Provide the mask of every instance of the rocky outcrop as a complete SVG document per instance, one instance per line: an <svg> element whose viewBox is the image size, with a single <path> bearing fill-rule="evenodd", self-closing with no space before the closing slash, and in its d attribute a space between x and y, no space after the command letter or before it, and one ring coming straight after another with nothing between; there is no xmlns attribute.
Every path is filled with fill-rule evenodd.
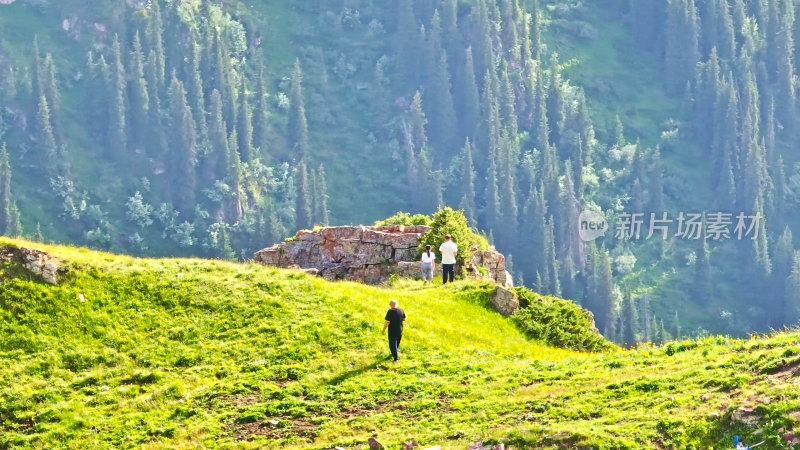
<svg viewBox="0 0 800 450"><path fill-rule="evenodd" d="M44 251L38 249L23 247L19 247L8 245L2 245L0 248L0 260L19 264L33 274L50 284L57 284L59 276L64 274L65 270L61 266L60 262Z"/></svg>
<svg viewBox="0 0 800 450"><path fill-rule="evenodd" d="M501 286L497 286L491 295L490 301L495 311L505 316L510 316L520 307L518 298L515 292Z"/></svg>
<svg viewBox="0 0 800 450"><path fill-rule="evenodd" d="M350 280L373 284L382 283L395 274L402 277L416 278L421 276L419 263L415 261L416 253L421 238L429 228L425 226L345 226L341 227L326 227L316 231L301 231L292 239L262 250L254 254L255 260L266 265L285 268L296 268L308 271L314 269L315 273L329 280ZM505 259L503 255L493 250L480 251L472 248L473 255L464 269L470 277L487 279L509 287L514 285L505 267ZM441 275L441 266L436 264L436 273Z"/></svg>

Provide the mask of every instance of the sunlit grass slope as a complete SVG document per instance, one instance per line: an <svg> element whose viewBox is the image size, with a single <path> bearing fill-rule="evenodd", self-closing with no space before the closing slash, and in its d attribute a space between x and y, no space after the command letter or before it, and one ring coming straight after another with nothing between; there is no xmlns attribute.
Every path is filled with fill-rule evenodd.
<svg viewBox="0 0 800 450"><path fill-rule="evenodd" d="M501 440L519 447L630 447L721 445L737 433L748 439L760 428L759 440L779 441L779 428L792 429L792 412L800 410L796 369L800 347L794 333L749 342L715 338L671 344L662 348L594 354L555 348L527 339L512 319L503 318L485 306L491 286L465 282L429 289L414 281L397 281L388 289L349 283L330 283L301 273L219 261L138 259L70 248L35 245L64 260L71 270L60 285L50 286L31 278L14 265L3 266L0 300L0 447L149 448L243 447L248 448L330 448L337 445L358 448L372 435L392 449L409 440L464 449L467 442ZM409 315L399 364L391 364L380 327L390 299L396 299ZM743 405L758 406L759 426L730 425L732 410ZM17 241L0 241L17 245L33 245Z"/></svg>

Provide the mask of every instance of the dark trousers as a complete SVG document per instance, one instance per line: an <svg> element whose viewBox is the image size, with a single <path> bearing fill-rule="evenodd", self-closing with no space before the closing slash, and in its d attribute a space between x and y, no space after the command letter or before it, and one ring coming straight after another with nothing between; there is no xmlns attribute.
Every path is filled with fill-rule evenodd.
<svg viewBox="0 0 800 450"><path fill-rule="evenodd" d="M389 345L390 351L394 360L396 361L399 359L398 355L398 351L402 336L402 332L395 334L390 332L388 335Z"/></svg>
<svg viewBox="0 0 800 450"><path fill-rule="evenodd" d="M448 281L448 276L450 282L454 282L454 264L442 264L442 269L443 273L442 278L443 278L443 282L445 285Z"/></svg>

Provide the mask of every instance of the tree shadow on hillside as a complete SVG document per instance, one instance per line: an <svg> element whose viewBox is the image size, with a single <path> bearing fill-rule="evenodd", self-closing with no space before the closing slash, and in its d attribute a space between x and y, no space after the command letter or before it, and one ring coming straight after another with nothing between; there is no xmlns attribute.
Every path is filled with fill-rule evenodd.
<svg viewBox="0 0 800 450"><path fill-rule="evenodd" d="M375 361L369 364L359 367L354 368L350 370L335 376L329 380L328 379L328 384L333 385L337 385L351 378L376 369L383 363L388 359L384 356L376 356Z"/></svg>

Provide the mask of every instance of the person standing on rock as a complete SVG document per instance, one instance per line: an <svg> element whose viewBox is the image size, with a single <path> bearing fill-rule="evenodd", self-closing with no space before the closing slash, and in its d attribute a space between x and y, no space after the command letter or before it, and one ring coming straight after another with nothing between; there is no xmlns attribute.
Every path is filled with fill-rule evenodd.
<svg viewBox="0 0 800 450"><path fill-rule="evenodd" d="M426 245L425 252L422 253L421 260L421 270L424 282L426 285L432 283L434 270L435 258L435 253L431 251L431 245Z"/></svg>
<svg viewBox="0 0 800 450"><path fill-rule="evenodd" d="M443 284L448 284L448 277L450 282L454 282L454 269L456 262L456 257L458 250L457 244L452 241L452 236L448 234L445 237L445 242L441 244L439 249L442 256L442 272Z"/></svg>
<svg viewBox="0 0 800 450"><path fill-rule="evenodd" d="M406 316L402 308L397 308L397 300L390 300L390 307L385 316L385 323L382 331L385 335L388 327L388 338L390 351L395 363L399 360L398 352L400 343L402 336L403 326Z"/></svg>

